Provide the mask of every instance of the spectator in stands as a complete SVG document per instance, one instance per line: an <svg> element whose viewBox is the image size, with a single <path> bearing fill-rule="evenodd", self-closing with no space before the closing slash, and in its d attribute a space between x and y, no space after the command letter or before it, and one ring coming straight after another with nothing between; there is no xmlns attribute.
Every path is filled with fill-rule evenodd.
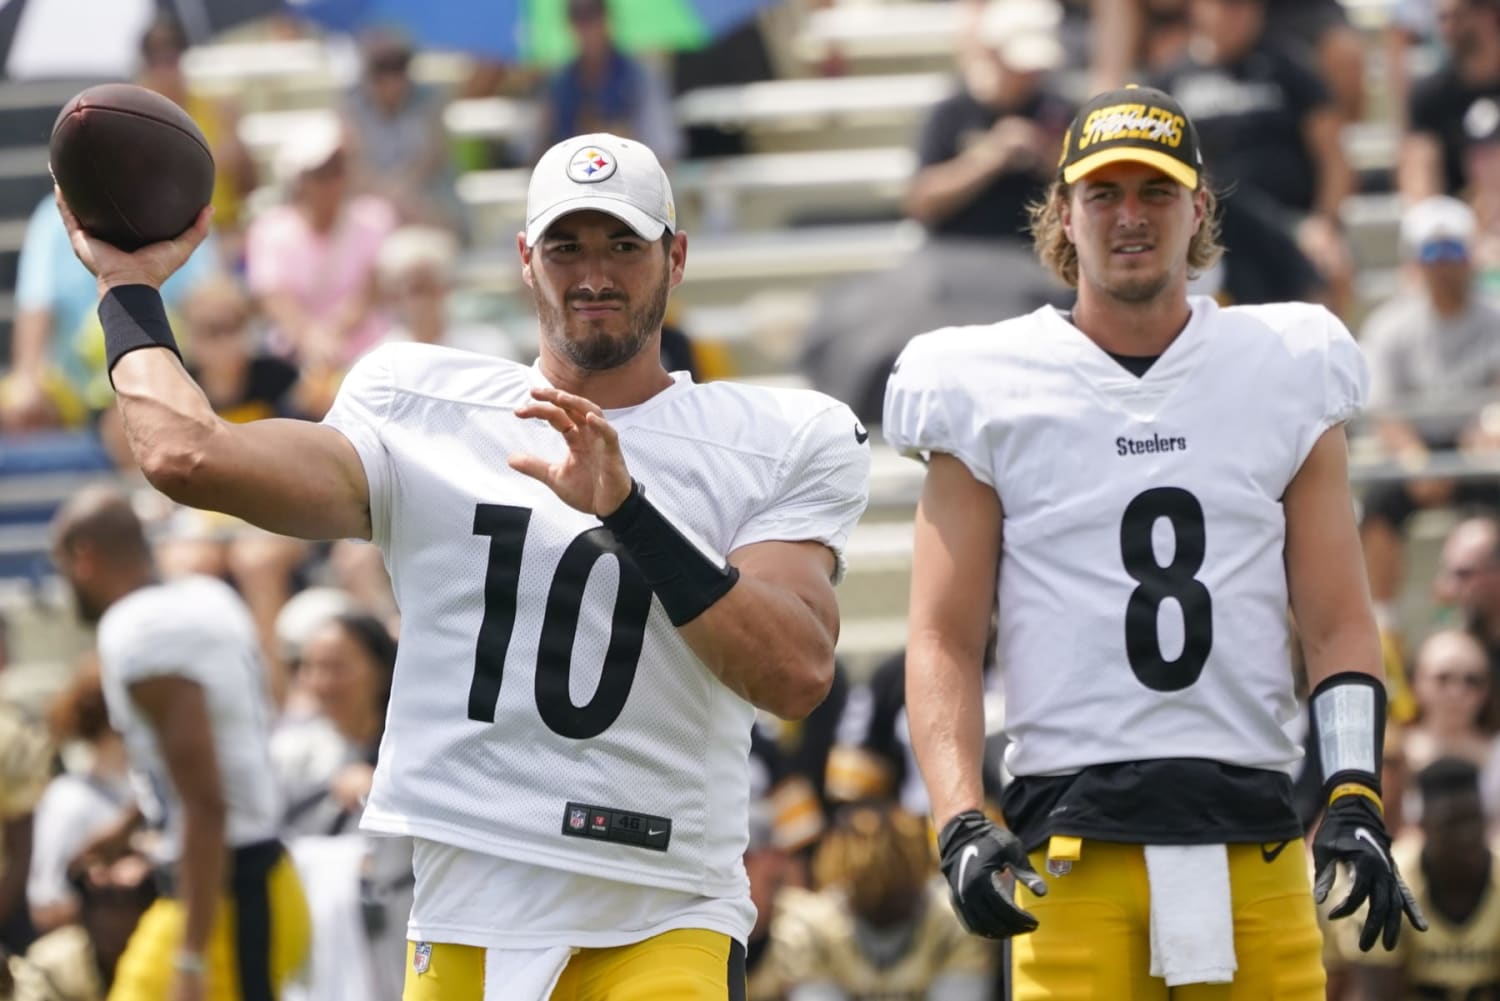
<svg viewBox="0 0 1500 1001"><path fill-rule="evenodd" d="M1474 293L1471 257L1476 217L1462 201L1446 196L1434 196L1409 207L1402 220L1400 245L1414 275L1415 288L1397 295L1373 311L1360 334L1371 368L1370 404L1385 452L1417 472L1431 453L1461 448L1476 452L1492 446L1478 428L1479 394L1500 387L1500 310ZM1361 533L1377 614L1385 628L1391 629L1403 574L1404 526L1416 509L1451 504L1500 503L1500 484L1488 479L1414 479L1376 484L1366 493Z"/></svg>
<svg viewBox="0 0 1500 1001"><path fill-rule="evenodd" d="M206 394L217 415L234 424L273 417L312 419L319 418L330 401L318 397L294 364L262 350L253 324L255 307L244 287L227 275L218 275L202 283L184 302L182 312L186 368Z"/></svg>
<svg viewBox="0 0 1500 1001"><path fill-rule="evenodd" d="M457 322L452 314L452 295L456 286L459 249L456 239L443 229L425 226L406 226L392 233L382 244L376 263L381 300L392 321L387 340L439 344L484 354L514 359L517 352L503 330L491 324Z"/></svg>
<svg viewBox="0 0 1500 1001"><path fill-rule="evenodd" d="M1405 1001L1410 998L1488 999L1500 996L1500 870L1487 839L1476 767L1462 759L1441 759L1416 775L1425 807L1418 837L1398 842L1392 853L1431 926L1425 934L1402 936L1394 951L1357 952L1352 941L1341 942L1341 951L1352 960L1352 976L1360 1001ZM1356 922L1341 922L1337 927L1342 938L1357 930Z"/></svg>
<svg viewBox="0 0 1500 1001"><path fill-rule="evenodd" d="M414 53L405 38L392 29L376 28L364 36L361 46L362 78L345 102L344 113L356 162L356 171L360 184L392 203L406 222L441 226L457 232L464 232L464 215L455 190L455 172L443 122L444 96L434 88L414 82L409 71Z"/></svg>
<svg viewBox="0 0 1500 1001"><path fill-rule="evenodd" d="M1472 138L1469 129L1494 116L1500 104L1500 0L1442 0L1440 24L1445 38L1450 42L1450 59L1435 72L1421 79L1412 89L1407 113L1408 129L1402 140L1398 168L1398 187L1407 202L1442 193L1462 195L1470 183L1464 154Z"/></svg>
<svg viewBox="0 0 1500 1001"><path fill-rule="evenodd" d="M967 934L952 911L944 888L932 879L934 868L926 821L894 806L847 807L819 847L814 864L815 893L790 887L783 889L772 928L772 949L788 989L788 1001L856 1001L867 998L942 998L948 1001L983 1001L989 997L997 957L991 942Z"/></svg>
<svg viewBox="0 0 1500 1001"><path fill-rule="evenodd" d="M805 854L824 833L825 819L817 793L807 777L793 770L788 759L776 741L772 728L776 724L758 720L753 728L749 759L750 773L750 794L752 802L763 805L768 812L771 826L770 836L778 847L792 855Z"/></svg>
<svg viewBox="0 0 1500 1001"><path fill-rule="evenodd" d="M1413 71L1447 58L1453 49L1453 29L1458 8L1465 0L1395 0L1384 30L1385 87L1390 113L1400 133L1406 132L1410 110Z"/></svg>
<svg viewBox="0 0 1500 1001"><path fill-rule="evenodd" d="M1054 0L992 0L979 21L985 51L962 60L963 88L931 109L918 143L919 167L905 198L905 213L926 225L936 235L1027 241L1027 205L1041 195L1055 170L1063 133L1073 114L1071 104L1052 89L1044 74L1060 65L1064 51L1052 33L1059 15Z"/></svg>
<svg viewBox="0 0 1500 1001"><path fill-rule="evenodd" d="M567 0L567 16L578 43L578 56L547 83L543 96L540 124L533 151L534 158L557 142L579 134L606 132L637 140L652 149L663 164L669 165L681 154L682 142L667 88L644 64L619 50L610 38L606 0Z"/></svg>
<svg viewBox="0 0 1500 1001"><path fill-rule="evenodd" d="M60 746L74 745L83 752L77 769L64 771L51 780L37 805L34 817L34 842L26 895L32 920L39 933L45 933L79 919L79 899L69 878L69 864L92 839L114 827L133 800L124 745L118 733L111 729L95 656L89 654L84 667L54 702L49 715L53 740Z"/></svg>
<svg viewBox="0 0 1500 1001"><path fill-rule="evenodd" d="M382 338L387 326L376 306L375 262L384 239L396 228L396 212L388 202L374 195L356 194L351 184L348 147L342 127L332 117L308 122L286 138L276 156L276 175L287 191L288 201L261 214L250 226L247 238L248 284L272 323L275 348L294 357L306 372L341 371Z"/></svg>
<svg viewBox="0 0 1500 1001"><path fill-rule="evenodd" d="M1274 46L1267 32L1267 0L1189 0L1192 40L1183 58L1160 75L1155 84L1175 95L1198 129L1205 162L1216 185L1233 193L1228 203L1289 234L1329 287L1330 305L1338 312L1348 307L1352 295L1353 259L1340 231L1340 209L1355 183L1341 146L1343 118L1317 73ZM1228 242L1231 258L1239 248ZM1226 223L1226 240L1235 235Z"/></svg>
<svg viewBox="0 0 1500 1001"><path fill-rule="evenodd" d="M167 13L155 19L142 37L140 47L142 64L136 82L170 99L184 109L199 127L208 143L215 163L215 182L212 200L215 228L219 235L221 250L229 260L238 260L240 248L240 232L245 221L244 200L258 186L256 163L238 137L239 111L234 101L221 97L208 97L192 91L182 65L183 56L189 47L189 40L179 21Z"/></svg>
<svg viewBox="0 0 1500 1001"><path fill-rule="evenodd" d="M1094 3L1090 23L1090 94L1122 87L1142 76L1151 76L1178 61L1186 48L1191 34L1187 10L1188 0L1114 0L1114 2Z"/></svg>
<svg viewBox="0 0 1500 1001"><path fill-rule="evenodd" d="M71 867L75 870L70 876L71 892L79 904L77 922L60 927L37 940L24 955L10 960L15 982L14 1001L106 1001L121 956L140 919L156 897L151 861L138 854L129 854L110 862Z"/></svg>
<svg viewBox="0 0 1500 1001"><path fill-rule="evenodd" d="M900 651L881 662L866 681L851 689L836 731L836 742L828 758L826 795L834 803L895 802L912 815L927 816L931 804L910 743L905 702L905 651ZM997 801L1000 789L999 761L1004 739L987 740L983 766L983 779L986 792ZM991 664L986 665L987 684L995 679ZM993 638L985 647L993 650Z"/></svg>
<svg viewBox="0 0 1500 1001"><path fill-rule="evenodd" d="M1440 566L1434 585L1434 595L1441 602L1455 608L1462 617L1464 626L1486 651L1491 672L1489 689L1490 697L1484 717L1484 727L1489 732L1500 730L1500 522L1493 513L1467 518L1454 527L1445 540L1440 553Z"/></svg>
<svg viewBox="0 0 1500 1001"><path fill-rule="evenodd" d="M302 648L296 684L312 696L319 716L278 730L272 741L273 762L285 794L287 830L298 833L329 834L355 829L373 775L395 663L396 643L381 621L365 613L343 613L315 631Z"/></svg>
<svg viewBox="0 0 1500 1001"><path fill-rule="evenodd" d="M94 278L77 260L52 194L41 200L29 219L21 251L16 291L17 316L12 336L10 372L0 387L0 428L10 430L59 426L82 427L90 416L86 398L93 373L90 359L97 353L95 341L102 345L102 336L94 315L99 296ZM162 288L169 309L177 308L187 293L218 268L217 240L211 236Z"/></svg>
<svg viewBox="0 0 1500 1001"><path fill-rule="evenodd" d="M36 936L26 906L26 885L32 849L33 811L51 777L52 749L42 729L13 705L0 701L0 952L22 953Z"/></svg>
<svg viewBox="0 0 1500 1001"><path fill-rule="evenodd" d="M1093 5L1091 41L1093 81L1090 92L1121 87L1130 81L1134 72L1156 73L1177 60L1187 48L1191 34L1188 15L1189 0L1114 0ZM1350 24L1341 0L1266 0L1266 36L1277 40L1295 58L1324 81L1330 89L1337 107L1346 120L1355 121L1363 117L1365 69L1362 38Z"/></svg>
<svg viewBox="0 0 1500 1001"><path fill-rule="evenodd" d="M1440 758L1460 758L1493 775L1499 783L1500 743L1482 728L1482 717L1489 699L1490 681L1486 652L1470 634L1452 629L1433 633L1420 646L1414 661L1413 686L1418 706L1418 718L1406 727L1401 739L1404 766L1413 775ZM1419 802L1408 803L1403 813L1409 819L1420 815Z"/></svg>

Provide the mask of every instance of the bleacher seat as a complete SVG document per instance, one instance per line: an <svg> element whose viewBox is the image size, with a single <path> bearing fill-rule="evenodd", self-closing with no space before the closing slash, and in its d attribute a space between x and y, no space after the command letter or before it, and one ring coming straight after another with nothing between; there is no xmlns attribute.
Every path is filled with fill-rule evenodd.
<svg viewBox="0 0 1500 1001"><path fill-rule="evenodd" d="M81 432L50 432L19 435L0 435L0 579L17 578L36 581L50 573L48 525L54 513L63 502L86 485L110 478L112 471L110 460L94 434Z"/></svg>

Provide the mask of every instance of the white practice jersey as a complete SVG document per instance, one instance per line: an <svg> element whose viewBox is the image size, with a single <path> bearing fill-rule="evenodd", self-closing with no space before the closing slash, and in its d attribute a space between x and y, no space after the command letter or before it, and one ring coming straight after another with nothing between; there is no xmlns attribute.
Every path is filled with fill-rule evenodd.
<svg viewBox="0 0 1500 1001"><path fill-rule="evenodd" d="M517 452L559 461L567 445L547 423L514 416L543 379L537 368L439 347L400 343L372 351L351 370L326 421L355 443L368 477L374 540L384 552L402 615L402 633L385 736L362 826L542 866L706 896L743 895L750 735L755 709L716 680L694 655L606 529L506 463ZM869 458L864 433L847 407L819 393L694 383L680 372L670 387L637 407L608 412L632 474L655 506L715 560L751 542L814 540L831 548L842 572L844 541L865 506Z"/></svg>
<svg viewBox="0 0 1500 1001"><path fill-rule="evenodd" d="M949 453L999 493L1004 517L1002 559L998 577L999 661L1005 675L1009 770L1019 776L1067 774L1094 765L1159 758L1206 759L1250 768L1291 771L1301 754L1290 732L1298 713L1291 675L1282 496L1321 434L1358 412L1368 379L1363 356L1343 325L1322 307L1294 304L1219 309L1210 299L1194 297L1189 324L1142 378L1130 373L1050 306L1001 324L939 330L914 339L901 356L886 392L884 434L895 447L910 453Z"/></svg>
<svg viewBox="0 0 1500 1001"><path fill-rule="evenodd" d="M177 676L197 683L203 690L212 729L221 790L226 803L226 841L237 848L276 837L283 806L272 774L269 751L270 699L257 630L243 601L227 584L214 578L195 576L138 589L112 605L99 622L98 637L102 687L111 722L125 742L138 801L148 821L165 832L164 854L174 859L180 850L182 809L159 749L158 734L134 705L128 690L132 684L156 677Z"/></svg>

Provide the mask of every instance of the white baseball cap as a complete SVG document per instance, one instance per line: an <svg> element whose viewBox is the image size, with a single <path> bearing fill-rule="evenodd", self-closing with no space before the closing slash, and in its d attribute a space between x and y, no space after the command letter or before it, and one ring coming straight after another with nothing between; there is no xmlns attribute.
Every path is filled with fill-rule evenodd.
<svg viewBox="0 0 1500 1001"><path fill-rule="evenodd" d="M1062 17L1062 8L1053 0L990 0L979 21L979 34L982 42L997 52L1007 69L1017 73L1047 72L1056 69L1064 62L1066 54L1057 36Z"/></svg>
<svg viewBox="0 0 1500 1001"><path fill-rule="evenodd" d="M561 216L577 211L596 210L618 218L644 239L654 241L676 228L675 206L668 179L655 154L644 144L603 133L577 136L556 144L543 155L531 173L527 199L526 246L535 246L550 226Z"/></svg>
<svg viewBox="0 0 1500 1001"><path fill-rule="evenodd" d="M1449 196L1440 195L1428 197L1414 204L1403 214L1400 226L1401 241L1406 252L1413 256L1420 256L1425 245L1441 242L1469 246L1476 232L1477 224L1475 214L1465 202Z"/></svg>

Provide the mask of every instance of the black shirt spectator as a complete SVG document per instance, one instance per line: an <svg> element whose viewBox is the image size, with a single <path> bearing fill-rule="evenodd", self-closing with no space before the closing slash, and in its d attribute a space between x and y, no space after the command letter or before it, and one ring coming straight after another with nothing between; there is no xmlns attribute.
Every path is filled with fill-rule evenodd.
<svg viewBox="0 0 1500 1001"><path fill-rule="evenodd" d="M1276 203L1303 214L1314 209L1316 167L1301 130L1308 115L1330 103L1328 91L1319 78L1298 61L1276 49L1260 45L1240 59L1218 66L1199 63L1189 56L1164 73L1157 85L1175 95L1197 127L1208 171L1220 186L1234 190L1250 186L1272 197Z"/></svg>
<svg viewBox="0 0 1500 1001"><path fill-rule="evenodd" d="M925 123L917 147L919 167L907 191L903 210L938 236L989 239L1027 239L1027 203L1040 198L1055 173L1063 135L1072 116L1073 107L1050 87L1046 74L1060 67L1065 54L1056 34L1063 13L1052 0L1033 0L1023 5L996 0L985 7L973 28L965 34L960 64L962 91L935 106Z"/></svg>
<svg viewBox="0 0 1500 1001"><path fill-rule="evenodd" d="M1448 65L1417 83L1412 90L1409 110L1410 130L1431 135L1441 147L1443 190L1451 195L1463 191L1468 183L1465 156L1467 147L1494 114L1493 110L1500 101L1500 78L1481 84L1466 83L1455 66Z"/></svg>
<svg viewBox="0 0 1500 1001"><path fill-rule="evenodd" d="M988 137L998 121L1009 116L1029 120L1046 132L1060 135L1072 117L1072 106L1062 98L1045 91L1031 94L1015 107L1005 108L983 103L966 91L953 95L935 106L924 126L917 148L920 168L948 162ZM928 224L935 234L986 238L1000 236L1026 238L1028 222L1026 206L1044 192L1046 182L1040 156L1022 169L1006 170L995 175L962 210Z"/></svg>
<svg viewBox="0 0 1500 1001"><path fill-rule="evenodd" d="M1403 135L1398 163L1398 189L1408 205L1435 194L1459 194L1467 188L1470 178L1464 152L1471 142L1490 129L1486 120L1500 100L1500 0L1448 0L1441 7L1438 28L1449 54L1443 66L1411 87L1407 110L1407 132Z"/></svg>

